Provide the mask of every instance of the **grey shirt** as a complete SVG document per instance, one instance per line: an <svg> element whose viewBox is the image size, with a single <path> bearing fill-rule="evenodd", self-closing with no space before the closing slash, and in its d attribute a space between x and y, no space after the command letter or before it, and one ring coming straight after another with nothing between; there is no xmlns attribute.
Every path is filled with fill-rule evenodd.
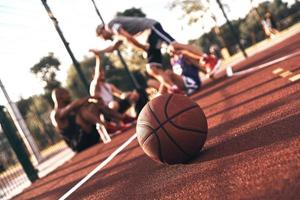
<svg viewBox="0 0 300 200"><path fill-rule="evenodd" d="M157 24L157 21L152 19L141 17L117 17L108 23L108 27L114 31L114 32L118 32L119 28L122 28L130 34L133 35L135 35L145 31L146 30L151 29L156 22Z"/></svg>

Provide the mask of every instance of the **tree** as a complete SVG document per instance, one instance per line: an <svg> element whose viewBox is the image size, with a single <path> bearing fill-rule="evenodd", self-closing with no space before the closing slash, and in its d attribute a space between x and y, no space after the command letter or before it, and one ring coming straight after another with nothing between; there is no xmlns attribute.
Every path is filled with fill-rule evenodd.
<svg viewBox="0 0 300 200"><path fill-rule="evenodd" d="M209 46L214 45L216 45L222 48L223 47L228 49L228 48L222 35L222 31L220 29L217 25L217 19L213 12L210 10L211 4L210 0L187 0L183 1L179 0L174 0L169 6L170 9L180 8L178 9L182 10L183 14L181 18L185 18L188 20L188 24L190 25L199 21L199 20L203 21L203 22L208 20L213 21L214 25L213 32L214 30L214 34L209 34L213 39L209 41L207 37L202 41L199 43L204 44L202 43L208 44L210 45L201 46L205 49L209 49ZM227 5L224 6L228 7ZM201 26L204 27L204 25Z"/></svg>
<svg viewBox="0 0 300 200"><path fill-rule="evenodd" d="M242 42L247 46L249 46L254 44L264 38L264 34L259 17L257 13L256 9L252 9L242 21L240 26L239 29L241 35L241 39L245 42Z"/></svg>
<svg viewBox="0 0 300 200"><path fill-rule="evenodd" d="M46 56L40 59L41 60L30 69L32 73L33 73L44 82L45 86L44 87L45 92L47 93L51 93L51 91L55 88L60 86L61 84L56 78L56 74L59 69L60 63L58 59L54 57L54 55L53 53L49 53L48 56Z"/></svg>
<svg viewBox="0 0 300 200"><path fill-rule="evenodd" d="M169 8L172 9L178 8L182 10L183 12L183 16L182 14L181 18L187 18L188 20L188 24L192 24L197 22L197 21L205 16L206 12L209 8L208 7L204 5L203 0L183 0L185 1L178 0L174 0L173 2L169 4Z"/></svg>
<svg viewBox="0 0 300 200"><path fill-rule="evenodd" d="M123 12L117 12L116 16L124 16L139 17L146 17L146 14L140 9L142 8L138 8L132 7L132 8L124 10Z"/></svg>
<svg viewBox="0 0 300 200"><path fill-rule="evenodd" d="M26 99L21 98L17 103L17 105L23 117L30 132L35 139L40 149L43 149L56 142L61 139L55 130L49 118L53 105L48 103L53 101L48 99L48 95L35 95L30 97Z"/></svg>

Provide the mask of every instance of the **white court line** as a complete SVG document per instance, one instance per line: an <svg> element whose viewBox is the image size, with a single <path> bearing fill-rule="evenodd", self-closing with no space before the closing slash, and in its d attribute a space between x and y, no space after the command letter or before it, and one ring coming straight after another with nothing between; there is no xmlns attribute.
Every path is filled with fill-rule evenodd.
<svg viewBox="0 0 300 200"><path fill-rule="evenodd" d="M264 68L269 67L269 66L283 61L300 54L300 51L289 55L285 56L282 57L266 63L244 70L237 72L233 72L232 67L228 67L226 68L226 72L228 77L235 76L237 76L247 74L258 70Z"/></svg>
<svg viewBox="0 0 300 200"><path fill-rule="evenodd" d="M94 175L98 172L106 165L118 154L126 147L135 139L136 139L137 135L135 132L125 143L124 143L117 149L108 157L93 170L86 176L74 186L66 193L61 197L60 196L59 200L64 200L67 198L81 186L86 182Z"/></svg>

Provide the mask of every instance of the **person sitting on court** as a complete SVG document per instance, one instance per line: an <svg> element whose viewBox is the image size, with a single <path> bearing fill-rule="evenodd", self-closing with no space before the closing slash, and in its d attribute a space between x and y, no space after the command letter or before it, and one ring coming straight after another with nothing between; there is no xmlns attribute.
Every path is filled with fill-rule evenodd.
<svg viewBox="0 0 300 200"><path fill-rule="evenodd" d="M213 77L214 73L218 70L221 65L221 60L216 57L216 56L212 54L208 54L204 53L198 49L191 45L179 43L172 43L169 47L170 50L168 51L175 51L179 52L179 51L184 55L191 58L191 59L195 59L198 60L199 64L200 65L195 64L195 66L198 66L199 70L205 73L207 77Z"/></svg>
<svg viewBox="0 0 300 200"><path fill-rule="evenodd" d="M158 66L154 67L147 67L146 70L148 74L156 79L159 83L159 88L158 90L159 94L170 93L177 93L190 95L197 91L201 86L201 82L198 71L198 67L193 62L193 60L185 56L179 52L172 51L174 52L168 52L171 56L171 60L172 70L169 69L165 70L161 67Z"/></svg>
<svg viewBox="0 0 300 200"><path fill-rule="evenodd" d="M96 63L94 75L90 85L90 95L95 98L101 98L106 106L111 109L117 112L122 114L122 120L125 124L130 123L135 121L135 118L130 116L129 115L125 113L130 107L136 105L136 103L139 99L139 95L136 91L128 92L123 92L116 87L115 85L105 82L105 71L104 66L102 66L101 58L100 57L101 55L99 51L91 49L90 52L94 53L96 59Z"/></svg>
<svg viewBox="0 0 300 200"><path fill-rule="evenodd" d="M98 108L102 106L101 103L97 105L96 104L92 105L97 109L91 109L85 106L89 101L89 97L85 98L77 99L72 101L69 93L66 89L62 88L58 88L53 90L52 95L52 99L54 103L54 108L50 116L52 124L57 128L68 146L74 151L79 152L93 145L98 143L100 138L96 126L97 123L102 123L99 117L89 110L98 110Z"/></svg>

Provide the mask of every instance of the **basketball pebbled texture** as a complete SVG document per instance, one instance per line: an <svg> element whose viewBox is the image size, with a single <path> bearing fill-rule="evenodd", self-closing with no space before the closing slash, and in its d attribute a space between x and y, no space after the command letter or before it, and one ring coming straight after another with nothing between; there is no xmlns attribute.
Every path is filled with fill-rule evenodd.
<svg viewBox="0 0 300 200"><path fill-rule="evenodd" d="M146 154L151 158L156 161L169 164L184 163L196 157L200 151L204 144L207 136L208 127L205 115L200 107L186 96L174 94L165 94L154 99L146 104L139 115L136 128L137 137L140 145Z"/></svg>

